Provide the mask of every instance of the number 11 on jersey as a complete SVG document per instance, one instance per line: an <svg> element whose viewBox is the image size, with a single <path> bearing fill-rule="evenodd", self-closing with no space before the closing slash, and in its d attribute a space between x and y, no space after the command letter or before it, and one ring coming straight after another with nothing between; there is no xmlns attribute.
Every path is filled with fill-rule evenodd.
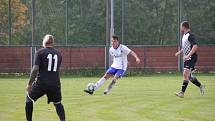
<svg viewBox="0 0 215 121"><path fill-rule="evenodd" d="M57 71L58 57L55 53L54 57L52 54L48 54L47 58L48 60L48 71L52 71L52 62L54 59L54 66L53 71L56 72Z"/></svg>

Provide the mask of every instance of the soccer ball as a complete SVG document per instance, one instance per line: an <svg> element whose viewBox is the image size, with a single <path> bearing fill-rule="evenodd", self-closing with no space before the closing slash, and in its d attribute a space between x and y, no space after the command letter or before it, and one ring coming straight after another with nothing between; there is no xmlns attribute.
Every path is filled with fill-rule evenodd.
<svg viewBox="0 0 215 121"><path fill-rule="evenodd" d="M87 86L87 90L90 91L94 91L95 85L94 83L89 83Z"/></svg>

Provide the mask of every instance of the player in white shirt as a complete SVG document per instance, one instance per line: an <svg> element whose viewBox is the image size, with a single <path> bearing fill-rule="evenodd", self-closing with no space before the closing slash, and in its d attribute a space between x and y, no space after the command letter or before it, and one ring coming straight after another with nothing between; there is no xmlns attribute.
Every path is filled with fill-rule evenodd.
<svg viewBox="0 0 215 121"><path fill-rule="evenodd" d="M113 62L112 64L101 79L100 80L96 82L95 87L93 91L85 90L84 91L92 95L94 92L96 90L107 80L111 77L113 76L111 83L110 83L106 89L105 88L104 94L107 94L112 88L115 84L118 79L124 76L125 73L127 68L128 63L127 56L130 54L135 58L137 63L139 64L140 63L140 59L138 57L135 52L128 48L127 46L120 44L118 36L114 35L112 36L112 40L111 42L112 46L109 50L110 55L113 57Z"/></svg>

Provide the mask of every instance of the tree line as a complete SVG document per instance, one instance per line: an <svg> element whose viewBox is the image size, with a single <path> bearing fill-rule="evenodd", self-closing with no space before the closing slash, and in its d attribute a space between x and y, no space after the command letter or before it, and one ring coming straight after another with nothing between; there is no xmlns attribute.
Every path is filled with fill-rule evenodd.
<svg viewBox="0 0 215 121"><path fill-rule="evenodd" d="M40 45L43 36L47 33L53 34L55 37L58 45L65 45L66 41L67 29L68 31L68 39L67 41L68 45L105 45L106 33L106 0L68 0L67 4L68 6L68 16L66 16L66 0L36 0L35 3L36 12L35 21L36 25L35 40L35 44ZM147 45L177 45L178 19L178 10L179 0L124 0L124 38L123 42L126 44ZM183 0L182 9L182 19L190 22L192 31L196 36L197 39L200 44L215 44L215 0ZM31 1L25 0L12 0L12 44L19 45L31 45L31 40L32 10ZM8 40L8 0L0 0L0 44L6 45ZM115 33L121 37L122 29L122 0L114 0L114 15ZM68 24L66 24L66 20L68 20Z"/></svg>

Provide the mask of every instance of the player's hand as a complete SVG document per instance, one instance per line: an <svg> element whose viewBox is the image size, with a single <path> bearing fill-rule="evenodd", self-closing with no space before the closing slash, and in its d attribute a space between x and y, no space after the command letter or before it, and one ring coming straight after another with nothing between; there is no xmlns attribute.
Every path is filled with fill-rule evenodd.
<svg viewBox="0 0 215 121"><path fill-rule="evenodd" d="M190 56L184 56L184 61L191 59L190 58Z"/></svg>
<svg viewBox="0 0 215 121"><path fill-rule="evenodd" d="M136 58L136 61L139 65L140 63L140 59L138 58Z"/></svg>
<svg viewBox="0 0 215 121"><path fill-rule="evenodd" d="M27 85L26 90L28 92L30 92L32 88L32 86L31 85Z"/></svg>
<svg viewBox="0 0 215 121"><path fill-rule="evenodd" d="M176 52L178 53L175 53L176 58L179 54L180 56L180 51Z"/></svg>

